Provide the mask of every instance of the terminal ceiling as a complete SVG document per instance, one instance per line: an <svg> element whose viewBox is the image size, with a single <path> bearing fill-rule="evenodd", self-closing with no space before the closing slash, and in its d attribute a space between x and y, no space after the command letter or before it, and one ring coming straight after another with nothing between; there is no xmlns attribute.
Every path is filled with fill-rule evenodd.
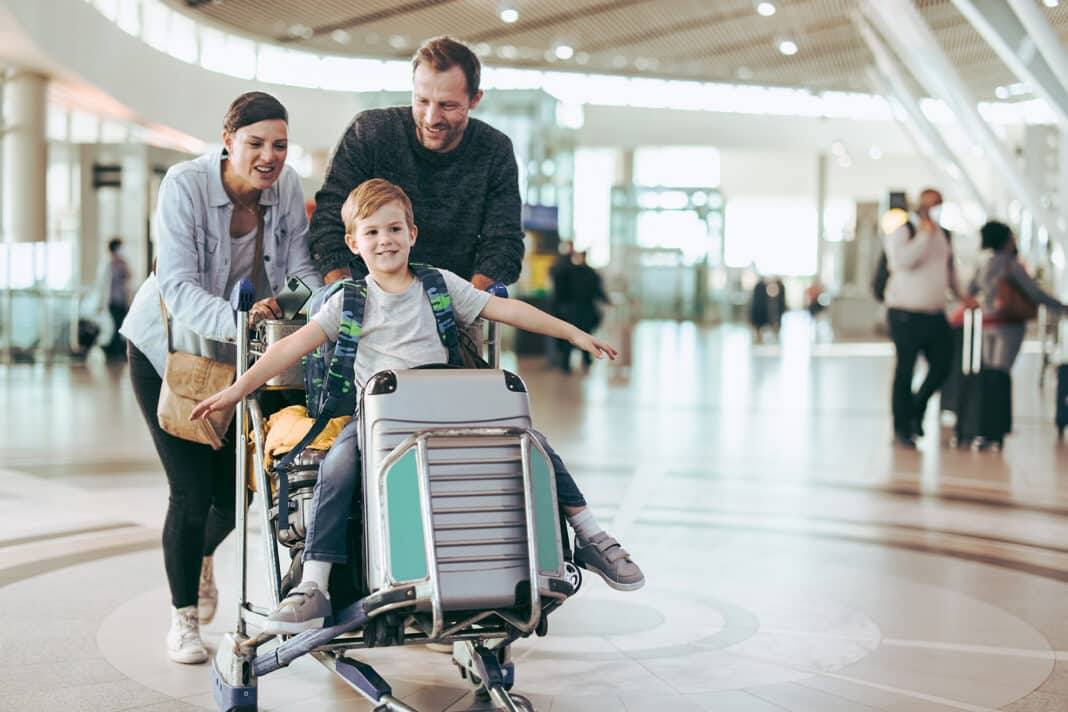
<svg viewBox="0 0 1068 712"><path fill-rule="evenodd" d="M311 52L392 59L409 58L421 39L445 33L472 43L487 65L805 88L813 90L871 90L865 83L865 69L873 59L850 19L857 0L774 0L777 12L769 18L756 13L754 0L322 0L171 0L172 5L228 29ZM995 88L1018 81L949 0L915 0L915 4L978 99L993 100ZM1044 10L1053 28L1068 41L1068 2ZM520 18L512 24L503 22L498 13L507 6L516 10ZM778 50L785 38L797 43L798 53L787 57ZM559 60L554 50L563 43L574 49L571 59Z"/></svg>

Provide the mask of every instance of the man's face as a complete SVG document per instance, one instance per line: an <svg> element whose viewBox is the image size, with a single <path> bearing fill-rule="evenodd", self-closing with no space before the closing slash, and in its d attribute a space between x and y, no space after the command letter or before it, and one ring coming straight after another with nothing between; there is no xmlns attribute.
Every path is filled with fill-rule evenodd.
<svg viewBox="0 0 1068 712"><path fill-rule="evenodd" d="M936 191L925 191L920 197L920 212L924 215L929 215L932 208L942 204L943 200L941 194Z"/></svg>
<svg viewBox="0 0 1068 712"><path fill-rule="evenodd" d="M465 75L458 65L440 73L426 64L421 64L414 70L413 79L412 112L418 140L428 150L441 153L446 153L456 148L461 141L468 122L469 111L475 109L483 95L481 91L472 96L468 95Z"/></svg>

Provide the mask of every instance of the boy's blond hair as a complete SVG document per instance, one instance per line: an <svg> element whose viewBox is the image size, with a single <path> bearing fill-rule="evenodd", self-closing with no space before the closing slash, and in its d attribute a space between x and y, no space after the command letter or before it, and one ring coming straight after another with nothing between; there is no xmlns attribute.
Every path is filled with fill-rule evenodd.
<svg viewBox="0 0 1068 712"><path fill-rule="evenodd" d="M399 202L404 211L409 229L414 227L414 218L412 205L409 198L402 188L384 179L374 178L363 182L352 191L345 201L341 209L341 213L346 232L352 235L356 235L356 222L361 219L365 219L386 205L392 202Z"/></svg>

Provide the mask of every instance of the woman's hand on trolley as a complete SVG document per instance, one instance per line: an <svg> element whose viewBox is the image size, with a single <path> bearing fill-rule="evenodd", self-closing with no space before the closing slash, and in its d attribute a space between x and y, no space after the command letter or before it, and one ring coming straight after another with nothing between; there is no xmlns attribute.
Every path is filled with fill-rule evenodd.
<svg viewBox="0 0 1068 712"><path fill-rule="evenodd" d="M255 303L249 311L249 324L250 328L255 326L260 321L267 319L281 319L283 316L282 310L274 297L269 297Z"/></svg>
<svg viewBox="0 0 1068 712"><path fill-rule="evenodd" d="M599 340L587 333L576 327L573 333L568 337L568 341L574 346L588 352L598 359L602 359L606 354L610 360L614 360L618 354L617 350L613 347L605 342Z"/></svg>
<svg viewBox="0 0 1068 712"><path fill-rule="evenodd" d="M214 412L224 412L234 408L244 395L235 383L202 401L196 405L190 415L190 420L205 419Z"/></svg>

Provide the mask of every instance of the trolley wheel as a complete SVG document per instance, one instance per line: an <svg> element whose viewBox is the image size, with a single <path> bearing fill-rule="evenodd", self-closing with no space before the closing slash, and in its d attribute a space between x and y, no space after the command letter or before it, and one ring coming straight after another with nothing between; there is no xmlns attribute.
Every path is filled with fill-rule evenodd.
<svg viewBox="0 0 1068 712"><path fill-rule="evenodd" d="M510 697L516 704L519 709L525 712L537 712L532 702L526 698L518 694L510 693Z"/></svg>

